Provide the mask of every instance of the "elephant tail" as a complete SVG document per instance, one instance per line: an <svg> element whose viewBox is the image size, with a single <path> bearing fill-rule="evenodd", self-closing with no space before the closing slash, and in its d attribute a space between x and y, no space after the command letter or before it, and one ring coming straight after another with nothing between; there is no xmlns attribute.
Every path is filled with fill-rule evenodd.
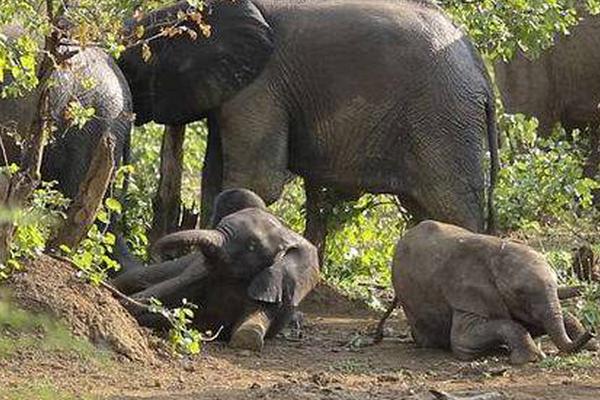
<svg viewBox="0 0 600 400"><path fill-rule="evenodd" d="M384 336L384 327L385 323L392 313L397 307L399 303L399 299L396 295L380 320L374 334L374 343L378 343L382 341Z"/></svg>
<svg viewBox="0 0 600 400"><path fill-rule="evenodd" d="M494 204L494 191L497 181L499 169L498 144L498 137L496 123L496 112L493 94L490 94L486 102L487 138L490 157L490 179L487 203L488 212L487 233L493 234L496 230L496 214Z"/></svg>

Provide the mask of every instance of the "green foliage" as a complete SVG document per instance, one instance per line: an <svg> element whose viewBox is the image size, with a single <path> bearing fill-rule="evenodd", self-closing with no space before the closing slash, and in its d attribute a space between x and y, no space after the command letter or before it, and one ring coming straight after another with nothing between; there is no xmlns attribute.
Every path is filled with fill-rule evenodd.
<svg viewBox="0 0 600 400"><path fill-rule="evenodd" d="M146 232L150 229L153 215L152 200L156 192L158 184L161 146L164 127L151 123L135 129L132 136L132 165L126 169L130 174L130 182L125 202L126 206L124 212L125 230L128 234L128 241L132 247L133 253L142 258L146 259L146 250L148 243ZM184 206L194 211L198 211L199 206L201 173L203 165L204 154L206 150L207 129L204 121L199 123L189 124L186 129L184 145L184 162L182 182L182 201ZM122 180L117 186L122 188Z"/></svg>
<svg viewBox="0 0 600 400"><path fill-rule="evenodd" d="M539 365L542 368L555 370L580 369L594 367L597 363L597 361L593 354L586 352L581 352L570 355L560 355L548 357L541 361Z"/></svg>
<svg viewBox="0 0 600 400"><path fill-rule="evenodd" d="M270 211L285 221L288 227L296 232L304 232L306 219L304 206L305 202L305 192L303 186L302 178L297 178L288 184L287 184L279 200L270 206Z"/></svg>
<svg viewBox="0 0 600 400"><path fill-rule="evenodd" d="M153 298L149 300L151 301L150 311L156 313L160 314L167 319L171 326L169 333L169 340L175 353L194 355L200 352L202 343L205 339L199 331L191 327L193 322L194 314L193 310L198 308L195 304L189 302L185 299L182 300L182 306L177 308L171 309L166 308L158 299Z"/></svg>
<svg viewBox="0 0 600 400"><path fill-rule="evenodd" d="M94 285L98 285L108 277L108 272L118 270L121 266L115 261L111 257L116 240L115 235L107 230L111 219L111 213L120 214L122 209L120 202L113 198L106 198L104 202L104 206L99 209L96 217L97 223L92 225L84 238L74 250L65 245L61 245L60 248L80 271L85 278ZM104 225L104 230L99 227Z"/></svg>
<svg viewBox="0 0 600 400"><path fill-rule="evenodd" d="M328 225L329 234L327 238L325 264L321 269L323 277L349 294L363 298L375 306L379 306L379 291L390 286L390 265L396 241L400 238L406 227L405 215L400 209L396 199L392 196L367 194L355 202L344 202L330 210ZM301 180L297 179L287 185L280 200L270 207L273 212L285 221L289 227L297 232L304 232L305 212L304 206L305 198Z"/></svg>
<svg viewBox="0 0 600 400"><path fill-rule="evenodd" d="M565 131L558 129L550 139L539 138L536 133L537 123L522 116L506 116L501 124L509 140L509 144L501 154L503 166L500 172L496 195L499 223L502 228L508 230L539 230L541 226L547 226L558 223L576 224L575 220L583 218L592 219L595 212L592 202L592 191L600 186L597 181L582 177L582 168L585 157L578 146L567 141Z"/></svg>
<svg viewBox="0 0 600 400"><path fill-rule="evenodd" d="M463 0L437 0L436 2L452 15L458 23L463 25L478 47L493 59L499 58L510 59L518 47L535 56L552 45L557 34L567 34L572 27L576 25L585 11L593 13L600 13L600 0L588 0L584 2L580 0L508 0L504 1L492 0L469 1Z"/></svg>
<svg viewBox="0 0 600 400"><path fill-rule="evenodd" d="M184 149L184 168L182 180L182 201L185 206L191 210L198 211L201 185L201 174L203 166L204 155L206 151L208 132L206 122L203 121L187 125L185 136Z"/></svg>
<svg viewBox="0 0 600 400"><path fill-rule="evenodd" d="M31 382L26 385L14 388L0 387L0 398L4 400L22 400L26 399L45 400L96 400L100 399L99 397L90 395L74 395L55 388L51 383L44 381L34 381L36 382Z"/></svg>
<svg viewBox="0 0 600 400"><path fill-rule="evenodd" d="M11 222L16 225L15 233L11 245L9 258L5 264L0 266L0 281L7 278L13 272L22 268L22 263L35 257L45 250L47 241L60 222L65 218L64 212L69 202L62 194L53 188L55 183L42 182L39 188L34 191L30 203L26 209L18 210L3 210L2 221Z"/></svg>
<svg viewBox="0 0 600 400"><path fill-rule="evenodd" d="M333 209L332 226L341 225L335 221L347 221L329 236L326 247L327 260L322 270L325 278L347 292L360 296L374 306L380 306L379 295L381 290L390 287L390 266L396 242L400 239L406 227L406 221L395 199L391 196L364 195L355 203L347 203Z"/></svg>

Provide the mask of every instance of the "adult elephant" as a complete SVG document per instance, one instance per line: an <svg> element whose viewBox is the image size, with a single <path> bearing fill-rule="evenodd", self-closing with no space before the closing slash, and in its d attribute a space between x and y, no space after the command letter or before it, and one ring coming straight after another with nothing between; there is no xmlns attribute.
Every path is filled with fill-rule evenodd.
<svg viewBox="0 0 600 400"><path fill-rule="evenodd" d="M570 35L557 37L554 46L542 53L539 58L533 59L519 50L511 61L495 63L495 73L504 105L508 113L521 113L536 117L539 122L539 133L545 137L549 136L555 124L560 123L567 130L580 129L589 133L589 154L584 170L585 177L593 178L598 175L600 163L600 113L598 109L600 102L600 17L585 13L580 23L573 29ZM582 1L579 10L583 11Z"/></svg>
<svg viewBox="0 0 600 400"><path fill-rule="evenodd" d="M179 125L209 117L209 144L203 172L203 214L208 217L214 196L223 188L246 187L256 192L269 204L277 199L292 172L306 179L308 237L320 246L326 229L318 199L324 197L322 188L341 196L354 197L364 192L396 194L417 219L428 217L451 222L479 231L485 229L485 182L482 162L484 157L483 140L487 136L491 154L492 182L498 170L493 96L485 68L468 38L448 20L440 8L423 1L399 0L309 0L300 2L259 0L218 1L208 0L200 16L211 28L211 34L205 38L198 27L198 12L185 1L156 11L130 25L131 32L144 31L145 46L130 47L118 61L131 86L137 125L153 120L164 124ZM175 36L159 33L170 25L183 33ZM490 188L489 211L493 208Z"/></svg>
<svg viewBox="0 0 600 400"><path fill-rule="evenodd" d="M49 143L45 148L41 168L42 179L48 181L58 181L57 189L68 197L73 198L77 195L80 184L84 179L100 139L106 131L110 132L115 141L114 158L118 164L122 158L127 163L133 118L131 93L126 80L112 58L102 50L94 47L80 48L61 44L58 51L75 54L68 60L68 68L54 70L49 79L49 109L55 130ZM26 138L36 117L42 90L38 88L22 97L0 99L0 125L2 129L1 139L6 150L7 160L1 159L1 163L20 161L21 149L13 133ZM95 115L81 127L73 123L67 114L72 101L78 101L82 107L95 109ZM15 38L24 33L18 26L2 27L3 32L10 38ZM9 79L5 84L11 84Z"/></svg>

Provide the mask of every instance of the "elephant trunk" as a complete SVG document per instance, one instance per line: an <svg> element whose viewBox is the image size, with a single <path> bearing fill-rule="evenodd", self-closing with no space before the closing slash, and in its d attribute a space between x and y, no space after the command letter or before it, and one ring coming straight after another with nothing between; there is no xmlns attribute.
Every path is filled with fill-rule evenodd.
<svg viewBox="0 0 600 400"><path fill-rule="evenodd" d="M547 307L546 317L543 320L544 328L555 344L563 353L575 353L582 349L593 336L589 331L572 340L567 334L559 301L556 289L554 289L550 299L550 303Z"/></svg>
<svg viewBox="0 0 600 400"><path fill-rule="evenodd" d="M229 258L227 254L224 250L225 238L223 234L216 230L185 230L165 236L157 241L154 246L152 252L162 258L169 255L176 254L181 254L181 252L192 247L199 249L207 258L218 263L228 263Z"/></svg>

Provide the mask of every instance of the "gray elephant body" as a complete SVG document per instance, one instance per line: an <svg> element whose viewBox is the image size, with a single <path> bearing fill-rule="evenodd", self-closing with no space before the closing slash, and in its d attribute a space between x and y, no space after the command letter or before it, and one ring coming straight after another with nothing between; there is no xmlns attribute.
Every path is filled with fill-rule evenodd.
<svg viewBox="0 0 600 400"><path fill-rule="evenodd" d="M451 348L458 357L468 359L499 349L503 345L508 346L513 364L537 360L541 355L531 337L548 333L562 351L577 351L589 340L580 323L569 314L563 315L560 307L555 274L541 255L525 245L486 235L476 234L455 226L432 221L424 221L407 232L397 245L393 263L393 280L395 291L404 310L417 344L426 347Z"/></svg>
<svg viewBox="0 0 600 400"><path fill-rule="evenodd" d="M193 41L186 36L149 42L153 56L147 64L142 61L139 49L129 49L119 62L132 88L138 124L151 120L168 124L184 124L209 114L209 147L204 171L203 188L203 213L210 209L213 194L222 188L245 187L255 190L269 204L278 198L291 172L301 176L312 186L329 188L342 195L355 196L364 192L397 194L418 218L430 216L482 231L485 225L484 138L489 137L493 167L496 163L493 97L484 66L467 38L434 6L424 1L385 1L326 0L290 1L244 0L233 3L208 1L206 20L214 27L210 38ZM180 3L141 20L150 36L155 32L150 26L189 6Z"/></svg>
<svg viewBox="0 0 600 400"><path fill-rule="evenodd" d="M600 161L600 113L598 109L600 102L600 16L593 16L585 11L582 21L575 27L570 35L557 37L554 46L542 53L539 58L532 59L519 50L510 62L496 62L495 67L495 75L506 111L510 113L521 113L538 118L539 130L543 136L548 136L556 124L560 123L569 131L576 129L585 130L590 127L590 155L586 167L586 176L593 178L597 174ZM578 3L583 10L582 1Z"/></svg>
<svg viewBox="0 0 600 400"><path fill-rule="evenodd" d="M101 49L90 47L84 49L68 47L61 50L78 52L68 61L69 67L55 70L49 79L51 83L48 96L50 112L56 129L44 152L42 167L42 179L49 181L56 180L60 191L71 199L75 196L92 160L98 143L104 132L110 131L115 140L115 162L119 163L122 158L128 158L130 134L133 123L131 95L127 82L114 61ZM38 88L24 97L8 99L0 99L0 124L9 130L15 130L21 138L26 138L35 119L42 89ZM76 99L86 108L93 107L96 113L81 129L77 126L73 126L66 116L69 104ZM12 136L3 134L2 139L6 145L9 161L19 163L22 151Z"/></svg>
<svg viewBox="0 0 600 400"><path fill-rule="evenodd" d="M215 332L222 326L221 339L230 340L233 345L258 350L262 348L264 338L276 334L292 316L294 310L316 284L319 278L319 261L315 247L300 235L288 229L274 216L268 212L262 199L249 190L233 189L222 192L216 199L213 218L215 229L183 231L168 235L156 242L155 249L158 256L172 256L174 251L180 258L145 267L129 255L121 239L118 244L116 255L124 269L112 281L118 289L139 299L158 298L166 305L172 307L179 306L184 298L201 305L194 321L199 328ZM132 309L141 324L153 326L164 322L161 317L142 310ZM181 256L182 249L189 251L191 247L199 250Z"/></svg>

